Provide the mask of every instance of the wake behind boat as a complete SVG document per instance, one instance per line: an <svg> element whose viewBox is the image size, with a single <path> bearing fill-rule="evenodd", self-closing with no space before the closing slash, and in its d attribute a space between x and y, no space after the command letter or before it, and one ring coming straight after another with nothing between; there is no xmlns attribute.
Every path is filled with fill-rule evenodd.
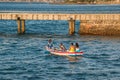
<svg viewBox="0 0 120 80"><path fill-rule="evenodd" d="M83 55L83 52L82 51L78 52L74 52L64 51L53 49L51 49L47 47L45 47L47 51L48 51L52 54L62 56L78 56Z"/></svg>

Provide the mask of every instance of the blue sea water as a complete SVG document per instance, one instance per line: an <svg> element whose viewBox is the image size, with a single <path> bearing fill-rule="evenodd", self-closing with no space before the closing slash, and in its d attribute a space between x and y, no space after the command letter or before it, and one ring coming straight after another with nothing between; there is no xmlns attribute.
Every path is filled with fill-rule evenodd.
<svg viewBox="0 0 120 80"><path fill-rule="evenodd" d="M118 36L100 36L84 35L80 35L77 33L79 28L79 21L76 21L76 34L72 36L68 34L68 21L26 21L26 34L22 35L18 35L17 32L17 25L16 21L2 20L0 20L0 80L120 80L120 37ZM120 6L118 5L86 5L88 6L82 5L61 5L30 3L0 3L0 11L26 11L31 12L29 11L46 12L61 12L66 13L68 12L73 13L73 11L80 13L80 12L85 13L88 11L88 13L94 11L100 13L104 13L108 12L113 13L120 13ZM51 39L49 38L53 39L55 48L56 47L58 47L59 43L63 42L67 49L69 48L69 45L72 41L73 43L77 42L79 43L81 51L83 51L85 55L81 56L75 57L70 56L64 57L52 55L47 52L44 47L47 43L48 39Z"/></svg>
<svg viewBox="0 0 120 80"><path fill-rule="evenodd" d="M0 11L5 11L10 12L14 11L12 12L32 12L47 13L62 13L60 12L65 13L118 13L119 15L120 11L120 7L119 3L118 5L64 5L50 4L46 4L30 3L0 3Z"/></svg>

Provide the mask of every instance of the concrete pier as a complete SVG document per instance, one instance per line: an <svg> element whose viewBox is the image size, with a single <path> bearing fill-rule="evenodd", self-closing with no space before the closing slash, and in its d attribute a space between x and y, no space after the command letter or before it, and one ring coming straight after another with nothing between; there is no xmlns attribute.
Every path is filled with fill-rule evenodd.
<svg viewBox="0 0 120 80"><path fill-rule="evenodd" d="M80 27L79 33L82 34L87 34L100 35L120 35L120 21L116 20L106 20L108 21L104 20L97 20L95 21L82 21Z"/></svg>
<svg viewBox="0 0 120 80"><path fill-rule="evenodd" d="M69 21L69 34L74 34L75 30L75 21L78 20L80 21L80 26L79 33L82 34L91 34L96 35L94 34L99 35L120 35L120 14L59 14L61 13L57 14L43 13L0 13L0 20L17 20L18 26L18 33L23 33L21 34L25 33L25 20L65 20ZM66 27L67 29L67 26Z"/></svg>

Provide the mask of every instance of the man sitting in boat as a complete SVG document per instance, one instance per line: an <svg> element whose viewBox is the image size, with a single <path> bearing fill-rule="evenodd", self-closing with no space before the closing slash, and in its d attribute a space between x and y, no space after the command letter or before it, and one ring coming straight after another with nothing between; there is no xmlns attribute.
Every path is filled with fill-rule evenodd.
<svg viewBox="0 0 120 80"><path fill-rule="evenodd" d="M77 42L75 45L76 52L80 52L79 45Z"/></svg>
<svg viewBox="0 0 120 80"><path fill-rule="evenodd" d="M49 38L47 47L50 49L54 48L53 47L52 39L50 39Z"/></svg>
<svg viewBox="0 0 120 80"><path fill-rule="evenodd" d="M63 46L63 42L62 44L61 42L59 47L61 51L66 51L66 49L64 45Z"/></svg>
<svg viewBox="0 0 120 80"><path fill-rule="evenodd" d="M69 52L75 52L76 50L76 49L73 43L71 43L69 50Z"/></svg>

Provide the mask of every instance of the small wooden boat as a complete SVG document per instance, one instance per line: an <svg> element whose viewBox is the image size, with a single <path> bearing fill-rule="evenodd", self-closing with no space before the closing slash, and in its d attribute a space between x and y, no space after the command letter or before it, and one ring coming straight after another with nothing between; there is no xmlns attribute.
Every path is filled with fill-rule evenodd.
<svg viewBox="0 0 120 80"><path fill-rule="evenodd" d="M64 51L51 49L47 47L46 46L46 50L50 52L52 54L62 56L78 56L83 55L83 54L82 50L81 52L74 52Z"/></svg>

